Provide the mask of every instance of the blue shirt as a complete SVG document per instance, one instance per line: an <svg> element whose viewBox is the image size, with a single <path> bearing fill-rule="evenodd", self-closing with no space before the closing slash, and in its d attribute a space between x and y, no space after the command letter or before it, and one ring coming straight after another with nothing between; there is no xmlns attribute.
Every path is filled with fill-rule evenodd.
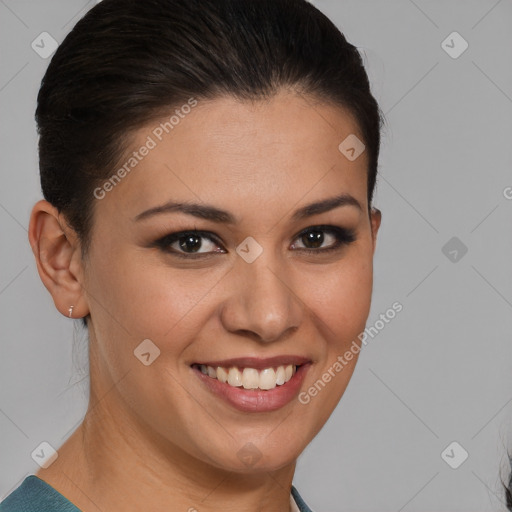
<svg viewBox="0 0 512 512"><path fill-rule="evenodd" d="M45 481L34 475L29 475L23 480L22 484L4 499L0 504L0 512L82 512L78 508ZM297 506L299 512L312 512L303 500L293 485L291 488L291 494Z"/></svg>

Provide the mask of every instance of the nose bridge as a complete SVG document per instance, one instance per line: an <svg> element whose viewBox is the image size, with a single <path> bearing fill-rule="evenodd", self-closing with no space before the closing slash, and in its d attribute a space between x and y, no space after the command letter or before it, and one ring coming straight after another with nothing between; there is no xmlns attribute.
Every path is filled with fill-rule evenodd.
<svg viewBox="0 0 512 512"><path fill-rule="evenodd" d="M302 303L297 297L283 265L276 258L271 255L272 251L268 249L263 251L255 260L249 263L241 256L236 262L231 277L232 283L230 295L225 304L222 313L222 321L226 329L232 332L252 332L260 341L269 342L276 340L286 335L288 330L296 329L300 324L302 316Z"/></svg>

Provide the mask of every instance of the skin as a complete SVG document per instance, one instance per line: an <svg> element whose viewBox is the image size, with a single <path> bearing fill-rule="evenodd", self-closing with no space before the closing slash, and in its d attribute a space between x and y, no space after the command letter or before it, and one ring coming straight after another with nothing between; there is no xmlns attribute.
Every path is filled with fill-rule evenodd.
<svg viewBox="0 0 512 512"><path fill-rule="evenodd" d="M78 238L55 208L46 201L38 201L31 214L29 236L40 276L63 316L72 304L74 319L90 314L90 404L82 424L58 450L59 456L50 467L36 473L85 512L116 510L168 510L229 511L289 511L289 495L297 457L324 425L346 389L358 359L357 355L306 405L296 399L274 412L241 412L208 392L189 366L194 362L245 356L268 357L284 354L304 355L313 361L300 391L305 391L327 371L364 329L370 307L373 277L373 255L381 219L379 210L369 212L367 200L367 155L350 162L337 148L350 133L362 138L356 121L341 108L317 102L285 89L269 101L243 102L227 97L201 102L104 198L96 201L91 250L83 261ZM201 253L225 249L201 259L183 259L150 245L168 233L196 229L214 233L221 243L202 238ZM164 213L136 222L135 215L171 200L208 203L235 215L238 222L231 226L177 212ZM297 235L301 230L323 224L355 230L356 240L328 254L301 252L299 248L316 248ZM347 205L297 221L290 220L296 208L343 193L352 195L362 207ZM160 348L160 356L149 366L142 365L132 351L148 337ZM249 235L263 247L263 253L249 265L234 250ZM256 446L262 457L248 468L236 454L249 441ZM140 148L158 121L137 131L132 150ZM332 246L336 239L326 230L321 248Z"/></svg>

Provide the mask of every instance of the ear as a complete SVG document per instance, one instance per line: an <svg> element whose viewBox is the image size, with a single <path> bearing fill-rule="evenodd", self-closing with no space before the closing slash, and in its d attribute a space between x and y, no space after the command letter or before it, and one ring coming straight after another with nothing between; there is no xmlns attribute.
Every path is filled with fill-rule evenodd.
<svg viewBox="0 0 512 512"><path fill-rule="evenodd" d="M372 236L373 250L373 254L375 253L377 238L377 234L381 224L382 215L380 210L376 208L372 207L371 210L371 226Z"/></svg>
<svg viewBox="0 0 512 512"><path fill-rule="evenodd" d="M31 212L28 235L30 244L35 257L39 275L43 283L52 296L56 308L66 317L70 317L70 308L72 305L72 317L76 319L88 315L89 310L83 285L83 264L81 256L79 241L74 230L67 225L63 217L52 204L45 200L40 200L34 206Z"/></svg>

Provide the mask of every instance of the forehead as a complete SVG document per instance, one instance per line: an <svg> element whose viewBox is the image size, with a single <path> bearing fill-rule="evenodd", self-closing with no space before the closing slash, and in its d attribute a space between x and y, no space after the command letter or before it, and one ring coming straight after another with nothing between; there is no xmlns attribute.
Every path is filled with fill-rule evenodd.
<svg viewBox="0 0 512 512"><path fill-rule="evenodd" d="M198 100L193 108L176 109L143 127L137 131L130 151L121 165L125 167L122 180L108 195L108 200L101 207L123 208L131 213L172 199L214 202L230 200L235 207L249 206L256 201L267 206L282 205L287 199L294 204L306 195L313 200L319 197L344 192L356 195L365 206L366 191L367 158L364 152L355 161L350 161L340 150L339 145L349 137L362 138L358 124L349 112L340 107L316 102L311 98L288 92L282 92L268 100L251 102L238 100L232 97L222 97L209 101Z"/></svg>

